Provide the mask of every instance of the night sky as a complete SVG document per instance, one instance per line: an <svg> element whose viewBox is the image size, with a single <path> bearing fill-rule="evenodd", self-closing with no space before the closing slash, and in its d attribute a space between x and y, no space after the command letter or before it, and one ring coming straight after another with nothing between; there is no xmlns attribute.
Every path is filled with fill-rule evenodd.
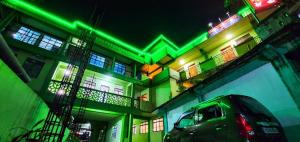
<svg viewBox="0 0 300 142"><path fill-rule="evenodd" d="M195 37L204 31L207 31L209 22L218 23L218 17L222 18L227 16L224 7L224 0L144 0L35 0L31 2L47 10L73 21L79 19L87 22L95 6L97 6L97 15L103 14L102 22L97 25L98 28L111 34L116 37L136 46L143 48L150 42L159 35L163 34L178 45L181 46Z"/></svg>

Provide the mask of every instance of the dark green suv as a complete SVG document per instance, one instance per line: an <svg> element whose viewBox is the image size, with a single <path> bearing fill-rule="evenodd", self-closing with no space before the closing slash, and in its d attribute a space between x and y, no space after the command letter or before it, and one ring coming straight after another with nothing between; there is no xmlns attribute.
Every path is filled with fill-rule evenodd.
<svg viewBox="0 0 300 142"><path fill-rule="evenodd" d="M164 142L285 142L286 140L284 135L283 130L280 124L275 118L264 106L254 99L250 97L239 95L230 95L218 97L212 100L204 102L192 108L188 111L182 114L178 121L174 125L174 129L164 136Z"/></svg>

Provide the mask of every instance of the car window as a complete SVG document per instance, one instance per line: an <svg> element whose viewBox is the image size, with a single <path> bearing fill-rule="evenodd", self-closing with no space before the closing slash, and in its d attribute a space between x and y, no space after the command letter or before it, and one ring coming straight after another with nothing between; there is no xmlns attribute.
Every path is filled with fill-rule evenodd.
<svg viewBox="0 0 300 142"><path fill-rule="evenodd" d="M190 112L192 113L189 113L182 117L178 125L180 127L178 128L183 128L194 125L195 124L194 117L194 112Z"/></svg>
<svg viewBox="0 0 300 142"><path fill-rule="evenodd" d="M195 120L199 123L215 118L221 117L222 115L222 111L220 107L216 105L215 105L213 106L212 106L201 109L198 110L195 116Z"/></svg>
<svg viewBox="0 0 300 142"><path fill-rule="evenodd" d="M249 97L237 97L236 102L237 103L239 108L244 112L257 116L262 115L263 117L263 115L268 117L272 117L272 114L260 103L254 99Z"/></svg>

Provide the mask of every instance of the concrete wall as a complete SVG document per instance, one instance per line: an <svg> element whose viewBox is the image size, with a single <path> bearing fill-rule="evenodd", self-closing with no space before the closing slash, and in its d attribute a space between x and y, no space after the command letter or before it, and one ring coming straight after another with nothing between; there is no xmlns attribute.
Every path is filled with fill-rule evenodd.
<svg viewBox="0 0 300 142"><path fill-rule="evenodd" d="M150 141L153 142L163 142L163 138L164 134L163 131L155 132L153 130L153 120L151 120L150 123L149 127L150 125Z"/></svg>
<svg viewBox="0 0 300 142"><path fill-rule="evenodd" d="M36 122L45 118L48 112L48 108L42 99L37 96L32 89L28 87L25 83L16 76L16 74L9 69L7 65L0 60L0 108L0 142L6 142L11 141L12 138L16 136L24 133L24 129L23 131L22 128L30 129Z"/></svg>
<svg viewBox="0 0 300 142"><path fill-rule="evenodd" d="M137 126L136 127L136 132L137 132L136 134L132 133L132 142L149 142L148 139L149 132L144 134L141 134L140 131L140 124L148 120L134 119L133 120L133 125ZM149 124L148 125L149 127Z"/></svg>
<svg viewBox="0 0 300 142"><path fill-rule="evenodd" d="M182 105L169 111L167 114L168 122L167 120L168 124L168 128L165 128L168 132L172 130L174 126L174 124L184 112L188 110L195 105L199 103L200 102L196 99L194 99L194 100L183 103Z"/></svg>
<svg viewBox="0 0 300 142"><path fill-rule="evenodd" d="M242 76L237 79L218 88L204 95L204 101L214 97L222 95L235 94L240 94L250 96L256 99L269 109L280 122L285 129L286 135L291 142L296 141L300 139L300 112L286 87L283 83L280 77L272 65L273 64L267 64L260 67L249 73Z"/></svg>
<svg viewBox="0 0 300 142"><path fill-rule="evenodd" d="M106 134L106 140L104 141L109 142L123 142L123 133L122 135L123 129L124 117L122 116L117 118L116 119L111 121L110 123L109 121L108 128ZM114 138L113 134L113 130L115 126L116 130L116 134Z"/></svg>
<svg viewBox="0 0 300 142"><path fill-rule="evenodd" d="M170 80L166 80L168 81L163 82L159 85L156 86L152 88L153 90L152 94L153 93L151 98L152 102L155 102L155 107L157 107L163 104L169 100L170 100L171 97Z"/></svg>
<svg viewBox="0 0 300 142"><path fill-rule="evenodd" d="M32 58L41 61L45 63L40 72L40 73L37 78L32 78L32 81L27 84L35 91L41 91L43 85L45 81L48 76L51 69L55 62L52 60L47 59L42 57L35 57L35 55L30 54L23 51L19 51L15 52L17 54L17 58L22 66L27 58Z"/></svg>

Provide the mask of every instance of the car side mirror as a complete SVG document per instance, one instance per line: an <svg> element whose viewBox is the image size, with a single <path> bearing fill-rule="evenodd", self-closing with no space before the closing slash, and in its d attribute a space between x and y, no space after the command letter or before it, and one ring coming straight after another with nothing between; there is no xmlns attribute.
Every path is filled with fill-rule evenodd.
<svg viewBox="0 0 300 142"><path fill-rule="evenodd" d="M175 123L174 124L174 128L177 130L183 130L183 128L179 127L179 123L177 122Z"/></svg>

